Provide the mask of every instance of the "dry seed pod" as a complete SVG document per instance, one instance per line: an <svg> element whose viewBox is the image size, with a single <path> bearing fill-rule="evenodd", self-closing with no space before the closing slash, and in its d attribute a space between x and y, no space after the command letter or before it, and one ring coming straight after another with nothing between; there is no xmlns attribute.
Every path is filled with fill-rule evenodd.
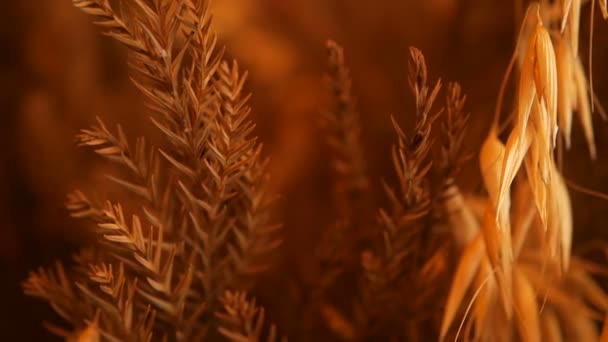
<svg viewBox="0 0 608 342"><path fill-rule="evenodd" d="M538 145L535 144L530 147L529 151L524 160L524 164L526 171L528 183L532 191L532 195L536 208L538 211L542 225L546 228L547 222L547 184L542 180L540 168L540 150Z"/></svg>
<svg viewBox="0 0 608 342"><path fill-rule="evenodd" d="M519 85L517 103L517 118L516 127L518 127L518 131L516 136L521 137L525 135L525 133L534 101L536 96L535 77L535 49L534 47L536 40L533 33L528 42L528 45L521 69L519 81Z"/></svg>
<svg viewBox="0 0 608 342"><path fill-rule="evenodd" d="M492 323L492 321L488 319L489 311L495 306L497 297L497 288L491 265L486 255L482 261L476 282L476 286L479 292L474 304L471 322L474 322L475 326L475 338L472 340L480 340L489 333L488 325Z"/></svg>
<svg viewBox="0 0 608 342"><path fill-rule="evenodd" d="M538 176L540 176L543 182L547 185L551 180L551 168L550 166L553 162L553 147L551 137L552 132L549 115L543 102L538 101L538 98L534 103L531 118L531 127L528 129L533 131L532 135L533 137L531 146L536 145L539 151L538 157L539 167L540 167Z"/></svg>
<svg viewBox="0 0 608 342"><path fill-rule="evenodd" d="M578 58L579 33L580 27L580 14L582 4L582 0L572 0L571 8L568 14L567 21L567 25L566 30L568 31L568 35L571 47L572 55L574 59Z"/></svg>
<svg viewBox="0 0 608 342"><path fill-rule="evenodd" d="M503 301L503 307L508 318L512 314L510 297L512 296L512 279L513 259L511 235L510 229L500 229L497 225L497 221L495 217L495 213L492 207L488 206L482 227L483 234L486 247L486 253L493 269L497 270L495 274L496 278Z"/></svg>
<svg viewBox="0 0 608 342"><path fill-rule="evenodd" d="M570 13L572 6L573 0L561 0L562 16L562 18L560 26L560 32L563 33L566 27L567 21L570 15Z"/></svg>
<svg viewBox="0 0 608 342"><path fill-rule="evenodd" d="M557 134L557 70L555 53L552 41L548 31L542 24L539 24L536 29L534 38L535 42L535 68L534 73L535 81L535 85L540 102L545 104L548 114L548 125L550 125L551 137L546 137L553 141L552 147L555 146L555 141Z"/></svg>
<svg viewBox="0 0 608 342"><path fill-rule="evenodd" d="M501 208L504 202L508 200L509 196L509 190L512 183L523 162L523 160L532 142L534 131L531 126L528 126L523 135L520 135L521 130L518 123L511 133L508 139L505 151L505 155L502 166L500 181L500 189L498 193L497 208Z"/></svg>
<svg viewBox="0 0 608 342"><path fill-rule="evenodd" d="M554 179L557 188L556 194L558 201L558 206L560 222L559 231L560 237L559 248L561 255L562 269L567 270L569 266L570 262L573 228L573 223L572 208L570 198L567 187L563 178L556 169L554 171L556 175Z"/></svg>
<svg viewBox="0 0 608 342"><path fill-rule="evenodd" d="M485 247L482 235L478 233L478 236L467 246L462 255L455 273L448 296L440 330L440 340L444 339L460 307L464 301L465 295L479 269L479 267L485 253Z"/></svg>
<svg viewBox="0 0 608 342"><path fill-rule="evenodd" d="M504 158L506 149L504 144L499 140L496 129L494 126L481 147L480 156L480 164L483 181L489 196L490 201L497 212L499 227L506 230L510 226L509 219L510 198L505 198L498 208L500 195L502 168L504 164Z"/></svg>
<svg viewBox="0 0 608 342"><path fill-rule="evenodd" d="M558 83L558 121L567 150L571 145L571 134L573 110L572 88L573 78L573 71L572 66L574 62L570 48L570 46L565 40L563 35L558 35L555 43Z"/></svg>
<svg viewBox="0 0 608 342"><path fill-rule="evenodd" d="M576 100L578 114L589 149L591 159L595 161L597 154L593 128L592 115L590 107L587 84L583 66L581 60L577 59L574 65L574 79L576 90L576 94L577 102Z"/></svg>
<svg viewBox="0 0 608 342"><path fill-rule="evenodd" d="M513 251L514 259L517 260L521 252L531 227L537 214L537 209L534 203L534 199L532 194L532 190L529 183L524 180L517 182L514 193L514 204L512 221L513 237Z"/></svg>
<svg viewBox="0 0 608 342"><path fill-rule="evenodd" d="M540 328L539 310L534 290L524 273L516 268L514 271L514 302L516 309L516 319L521 338L526 342L535 342L540 340L541 335Z"/></svg>

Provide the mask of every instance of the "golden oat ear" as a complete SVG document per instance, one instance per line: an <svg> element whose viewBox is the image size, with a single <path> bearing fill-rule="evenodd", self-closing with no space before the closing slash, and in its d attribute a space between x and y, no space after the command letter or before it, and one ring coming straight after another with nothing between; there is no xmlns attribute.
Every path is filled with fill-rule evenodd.
<svg viewBox="0 0 608 342"><path fill-rule="evenodd" d="M591 159L595 161L597 154L593 128L592 115L590 107L590 101L588 95L589 95L585 78L583 66L581 60L577 59L574 65L574 80L576 89L577 107L577 111L588 146Z"/></svg>
<svg viewBox="0 0 608 342"><path fill-rule="evenodd" d="M485 253L485 245L482 235L480 233L465 249L461 257L452 282L448 295L440 329L440 341L443 341L456 315L464 300L465 296L473 281L479 269L479 267Z"/></svg>
<svg viewBox="0 0 608 342"><path fill-rule="evenodd" d="M562 135L564 138L566 149L570 149L571 143L571 134L573 110L573 103L571 87L574 75L572 66L574 62L570 46L565 39L563 35L560 34L555 36L556 45L555 43L558 84L558 122Z"/></svg>
<svg viewBox="0 0 608 342"><path fill-rule="evenodd" d="M529 5L527 8L521 23L517 38L516 45L506 70L502 79L496 104L492 125L493 129L498 129L499 125L500 113L501 112L504 99L504 95L510 75L512 74L515 63L519 61L520 66L525 53L527 44L526 45L527 38L537 23L534 14L539 12L540 8L538 3L535 2ZM502 129L497 130L502 132Z"/></svg>
<svg viewBox="0 0 608 342"><path fill-rule="evenodd" d="M567 30L567 36L569 39L571 45L571 49L573 53L573 58L577 59L579 55L578 51L579 43L580 17L581 13L582 1L580 0L572 0L572 4L569 13L568 17Z"/></svg>
<svg viewBox="0 0 608 342"><path fill-rule="evenodd" d="M523 272L515 268L514 277L514 297L516 313L515 316L522 341L534 342L533 341L541 341L539 310L535 293L533 288L529 281Z"/></svg>
<svg viewBox="0 0 608 342"><path fill-rule="evenodd" d="M573 2L573 0L561 0L562 6L562 18L560 26L560 31L562 34L565 30L568 18L569 18Z"/></svg>

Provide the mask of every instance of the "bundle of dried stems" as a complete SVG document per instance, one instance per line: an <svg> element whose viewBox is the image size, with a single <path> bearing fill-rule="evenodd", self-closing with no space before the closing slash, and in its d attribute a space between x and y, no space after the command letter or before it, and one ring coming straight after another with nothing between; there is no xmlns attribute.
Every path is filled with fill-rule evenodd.
<svg viewBox="0 0 608 342"><path fill-rule="evenodd" d="M462 143L469 118L461 85L449 82L442 102L442 80L431 81L422 51L410 47L408 85L415 101L413 129L405 130L392 118L396 140L391 154L397 185L382 182L388 205L378 210L371 197L361 124L342 47L329 40L327 81L331 100L321 122L333 157L335 220L325 230L314 257L321 270L319 283L312 287L306 308L294 308L294 320L313 322L313 326L298 328L300 336L342 340L359 341L384 341L438 339L553 341L561 340L588 341L600 339L598 324L607 314L608 296L592 276L604 272L604 267L571 255L573 223L569 193L555 157L557 148L571 146L572 113L578 113L592 159L597 156L591 117L593 109L602 110L592 91L591 73L586 74L578 49L582 0L543 1L530 3L525 12L513 55L499 93L494 120L478 155L486 196L464 194L457 183L460 168L470 159ZM61 264L32 273L24 284L26 294L45 299L70 326L70 331L48 323L50 331L76 341L180 341L217 340L242 341L279 340L281 328L267 321L266 312L249 294L260 275L270 268L272 258L281 243L280 227L273 218L274 195L268 193L269 176L261 145L252 135L255 126L249 119L248 95L244 94L245 79L236 62L227 61L217 42L208 5L205 0L130 0L113 7L110 0L73 0L74 5L93 17L104 33L128 47L132 80L149 108L150 121L164 137L159 146L150 146L150 136L132 140L120 125L111 130L101 119L77 136L78 145L87 146L122 170L107 178L129 193L120 199L106 198L101 204L79 191L69 194L67 206L73 217L88 220L98 240L78 254L68 269ZM509 116L501 123L504 94L511 74L519 81ZM604 19L608 17L606 1L597 0Z"/></svg>

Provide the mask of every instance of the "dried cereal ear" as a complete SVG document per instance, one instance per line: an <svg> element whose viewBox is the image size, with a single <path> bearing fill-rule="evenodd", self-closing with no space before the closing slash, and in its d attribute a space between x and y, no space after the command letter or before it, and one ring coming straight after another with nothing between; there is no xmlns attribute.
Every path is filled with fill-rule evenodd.
<svg viewBox="0 0 608 342"><path fill-rule="evenodd" d="M522 271L515 269L514 276L514 302L516 310L516 320L520 335L523 341L532 342L541 340L539 310L535 293L533 288L526 276Z"/></svg>
<svg viewBox="0 0 608 342"><path fill-rule="evenodd" d="M535 86L536 70L536 59L535 55L536 35L537 34L532 34L529 39L524 59L522 63L519 81L518 90L517 107L516 111L517 113L515 126L519 129L516 132L515 129L511 135L519 144L522 144L520 140L525 134L534 101L537 95L537 87Z"/></svg>
<svg viewBox="0 0 608 342"><path fill-rule="evenodd" d="M570 14L572 7L573 0L561 0L560 3L561 3L562 13L562 18L560 26L560 32L563 33L566 27L567 21L570 15Z"/></svg>
<svg viewBox="0 0 608 342"><path fill-rule="evenodd" d="M590 156L592 160L596 160L597 153L594 136L592 117L590 106L590 100L588 94L586 79L584 74L584 70L581 60L577 59L574 65L574 80L576 89L577 105L577 111L589 149Z"/></svg>
<svg viewBox="0 0 608 342"><path fill-rule="evenodd" d="M513 244L513 255L516 260L520 255L534 221L537 215L537 209L535 205L531 186L527 179L522 178L516 183L513 198L512 220ZM530 154L526 157L527 159Z"/></svg>
<svg viewBox="0 0 608 342"><path fill-rule="evenodd" d="M555 146L555 140L557 136L557 97L558 91L557 72L556 59L552 41L548 31L542 24L538 24L535 34L535 67L534 71L535 85L539 101L545 105L548 116L547 126L550 136L546 138L552 142L551 147Z"/></svg>
<svg viewBox="0 0 608 342"><path fill-rule="evenodd" d="M465 299L465 295L469 289L478 271L485 252L485 247L483 238L480 233L467 247L464 251L462 255L454 276L447 300L443 316L440 332L440 340L444 339L458 311Z"/></svg>
<svg viewBox="0 0 608 342"><path fill-rule="evenodd" d="M571 134L573 111L573 101L571 88L574 80L574 74L572 66L575 62L572 56L571 47L565 39L563 35L558 35L556 39L555 49L558 81L558 105L557 109L558 115L558 123L567 149L569 149L571 145Z"/></svg>
<svg viewBox="0 0 608 342"><path fill-rule="evenodd" d="M580 25L580 18L582 2L581 0L572 0L571 9L568 16L566 27L567 33L571 47L571 50L573 54L573 58L578 58L579 35Z"/></svg>
<svg viewBox="0 0 608 342"><path fill-rule="evenodd" d="M570 262L572 240L573 228L572 208L569 194L563 177L554 169L554 175L551 190L551 194L550 201L553 202L555 212L551 213L549 223L554 222L552 225L555 232L553 233L557 235L557 245L556 247L559 252L562 270L568 270Z"/></svg>
<svg viewBox="0 0 608 342"><path fill-rule="evenodd" d="M510 199L505 199L499 208L498 205L501 187L500 182L506 148L498 137L496 127L492 127L488 136L482 145L480 153L480 164L483 181L489 196L490 201L493 207L497 212L497 218L499 223L499 227L506 229L509 225L509 215Z"/></svg>
<svg viewBox="0 0 608 342"><path fill-rule="evenodd" d="M505 153L505 147L498 137L497 129L493 127L481 146L480 157L480 164L481 172L485 187L492 202L492 203L496 204L499 196L498 196L500 188L500 177L503 160Z"/></svg>
<svg viewBox="0 0 608 342"><path fill-rule="evenodd" d="M519 135L521 130L518 124L511 133L507 141L505 152L505 156L503 161L500 180L500 189L498 193L497 208L500 208L505 202L510 195L509 191L512 183L523 162L523 160L532 142L534 132L529 125L522 136Z"/></svg>
<svg viewBox="0 0 608 342"><path fill-rule="evenodd" d="M497 288L492 268L488 258L485 255L481 263L477 278L475 281L478 293L474 303L471 322L472 320L475 325L475 340L483 339L484 336L488 337L492 328L492 321L489 317L497 302Z"/></svg>
<svg viewBox="0 0 608 342"><path fill-rule="evenodd" d="M488 206L486 211L482 228L483 235L486 248L486 255L493 269L497 270L495 276L502 299L502 307L507 317L511 317L512 313L512 306L511 302L512 292L512 281L513 259L511 233L509 228L505 229L498 227L494 209Z"/></svg>

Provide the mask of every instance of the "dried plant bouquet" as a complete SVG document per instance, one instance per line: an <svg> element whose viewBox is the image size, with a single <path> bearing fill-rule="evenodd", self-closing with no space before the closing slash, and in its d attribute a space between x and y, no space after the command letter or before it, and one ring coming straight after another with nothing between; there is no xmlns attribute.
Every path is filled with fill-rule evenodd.
<svg viewBox="0 0 608 342"><path fill-rule="evenodd" d="M330 100L319 124L332 155L334 217L311 256L320 267L319 280L309 286L305 303L290 310L288 320L296 322L290 330L277 326L266 316L280 315L256 303L254 287L279 254L283 230L274 209L278 197L269 191L268 162L254 133L245 86L246 75L233 60L229 62L214 33L210 8L206 0L72 0L102 31L128 48L131 79L148 107L150 122L162 137L157 143L151 136L132 138L121 126L109 127L103 118L77 135L77 142L116 165L108 180L122 189L123 196L107 196L100 202L78 190L68 196L67 209L95 233L95 243L74 257L73 263L32 272L24 284L26 294L46 300L67 325L45 323L51 332L72 341L276 341L280 340L377 341L460 340L491 341L597 341L607 312L608 296L594 276L607 274L605 267L572 255L573 215L567 181L560 172L559 151L570 148L574 113L579 117L592 160L597 156L591 113L603 111L593 92L592 73L584 69L579 48L581 8L589 1L571 0L531 2L522 16L517 42L500 90L493 121L479 154L484 194L467 193L458 186L460 171L475 153L463 145L469 118L465 94L459 83L431 79L422 51L409 48L407 85L414 101L411 129L405 129L399 118L391 117L397 141L390 152L396 183L383 181L385 204L378 208L371 194L360 119L343 50L336 42L328 41L327 89ZM608 16L606 0L591 1L591 14L597 6L605 20ZM504 100L509 79L516 80L512 106Z"/></svg>

